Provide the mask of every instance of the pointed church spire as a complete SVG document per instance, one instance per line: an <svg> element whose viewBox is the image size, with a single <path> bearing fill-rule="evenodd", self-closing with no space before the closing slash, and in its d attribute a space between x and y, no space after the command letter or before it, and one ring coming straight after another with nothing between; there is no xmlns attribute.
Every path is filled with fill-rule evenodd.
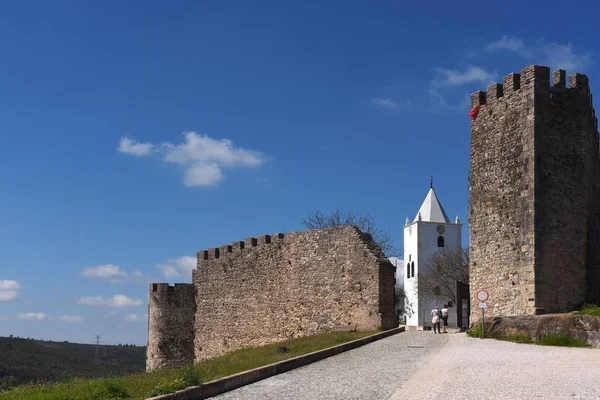
<svg viewBox="0 0 600 400"><path fill-rule="evenodd" d="M409 219L407 216L406 219L405 226L409 225L410 223Z"/></svg>
<svg viewBox="0 0 600 400"><path fill-rule="evenodd" d="M456 216L455 222L456 224L460 224L460 219L458 213Z"/></svg>
<svg viewBox="0 0 600 400"><path fill-rule="evenodd" d="M434 189L431 187L419 211L415 221L420 220L428 222L451 223L444 209L438 199ZM431 179L431 186L433 184Z"/></svg>

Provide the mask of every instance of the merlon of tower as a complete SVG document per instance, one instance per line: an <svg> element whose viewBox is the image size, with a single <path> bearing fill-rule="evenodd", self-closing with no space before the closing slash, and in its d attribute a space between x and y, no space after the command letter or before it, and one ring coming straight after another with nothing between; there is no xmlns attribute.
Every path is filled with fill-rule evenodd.
<svg viewBox="0 0 600 400"><path fill-rule="evenodd" d="M417 214L417 216L413 222L419 221L419 214L423 222L428 222L451 223L447 215L435 193L433 187L431 187L427 195L427 196Z"/></svg>

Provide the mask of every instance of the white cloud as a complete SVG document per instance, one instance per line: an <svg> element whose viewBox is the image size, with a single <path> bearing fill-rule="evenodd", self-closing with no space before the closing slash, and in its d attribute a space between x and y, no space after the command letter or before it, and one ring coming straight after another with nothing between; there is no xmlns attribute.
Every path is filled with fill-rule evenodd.
<svg viewBox="0 0 600 400"><path fill-rule="evenodd" d="M150 143L141 143L137 142L133 139L126 137L121 137L117 151L123 153L132 155L136 157L140 157L149 155L153 151L155 150L154 145Z"/></svg>
<svg viewBox="0 0 600 400"><path fill-rule="evenodd" d="M82 270L81 273L82 276L92 278L126 278L128 274L124 271L121 271L119 265L107 264L91 267L87 267Z"/></svg>
<svg viewBox="0 0 600 400"><path fill-rule="evenodd" d="M510 36L505 35L500 39L498 41L490 43L485 46L487 51L491 52L498 50L506 50L516 52L521 52L525 50L525 45L524 41L516 37Z"/></svg>
<svg viewBox="0 0 600 400"><path fill-rule="evenodd" d="M132 322L147 321L148 317L148 315L147 314L143 315L131 314L129 314L124 317L124 321L127 322Z"/></svg>
<svg viewBox="0 0 600 400"><path fill-rule="evenodd" d="M174 145L167 143L163 145L166 150L164 157L165 161L172 162L182 165L188 165L196 162L215 163L228 167L242 166L255 167L260 166L263 161L260 153L239 148L235 148L229 139L216 140L212 139L207 136L202 136L198 135L194 132L186 132L184 135L186 139L185 143Z"/></svg>
<svg viewBox="0 0 600 400"><path fill-rule="evenodd" d="M72 315L62 315L64 316L60 316L60 319L67 322L82 322L83 320L84 319L80 316Z"/></svg>
<svg viewBox="0 0 600 400"><path fill-rule="evenodd" d="M17 281L13 280L0 280L0 290L18 290L20 289L20 285Z"/></svg>
<svg viewBox="0 0 600 400"><path fill-rule="evenodd" d="M148 276L137 270L130 274L126 271L122 270L118 265L108 264L91 267L85 267L80 273L80 275L87 278L100 279L105 280L111 283L121 284L128 283L141 283L146 284L155 281L155 278Z"/></svg>
<svg viewBox="0 0 600 400"><path fill-rule="evenodd" d="M376 97L372 97L367 101L365 103L376 108L389 111L398 112L406 110L411 110L417 107L410 101L400 102L395 101L389 98Z"/></svg>
<svg viewBox="0 0 600 400"><path fill-rule="evenodd" d="M548 66L553 69L577 70L590 64L592 54L588 52L576 53L571 42L564 44L553 42L546 42L542 39L536 41L535 45L527 46L522 39L512 36L505 35L498 41L487 44L485 47L488 52L500 51L502 50L516 53L530 62Z"/></svg>
<svg viewBox="0 0 600 400"><path fill-rule="evenodd" d="M77 301L81 304L92 306L107 306L113 308L121 308L141 306L143 304L142 300L138 299L134 299L124 295L119 294L114 296L111 298L105 298L101 296L88 296L80 297Z"/></svg>
<svg viewBox="0 0 600 400"><path fill-rule="evenodd" d="M44 320L48 317L43 313L39 312L31 312L27 313L21 313L17 315L17 319L24 320L37 320L42 321L40 320Z"/></svg>
<svg viewBox="0 0 600 400"><path fill-rule="evenodd" d="M216 163L203 163L199 162L186 169L184 177L184 184L189 187L198 186L210 186L220 182L223 178L223 174L221 168Z"/></svg>
<svg viewBox="0 0 600 400"><path fill-rule="evenodd" d="M138 156L144 156L154 152L159 153L163 162L172 163L184 169L184 184L189 187L198 186L212 186L224 179L223 168L243 167L250 168L260 167L266 159L262 153L234 146L229 139L216 140L204 135L199 135L194 132L184 132L185 142L177 144L163 143L156 145L149 143L138 143L128 138L122 138L117 151Z"/></svg>
<svg viewBox="0 0 600 400"><path fill-rule="evenodd" d="M78 298L78 302L81 304L93 306L97 306L106 305L106 299L100 296L86 296Z"/></svg>
<svg viewBox="0 0 600 400"><path fill-rule="evenodd" d="M588 65L591 60L591 53L577 54L574 53L572 44L570 43L563 45L556 43L550 43L541 47L541 51L544 55L545 59L544 63L554 68L561 69L570 70L573 72Z"/></svg>
<svg viewBox="0 0 600 400"><path fill-rule="evenodd" d="M8 301L13 300L18 296L18 292L21 287L17 281L13 280L0 280L0 301Z"/></svg>
<svg viewBox="0 0 600 400"><path fill-rule="evenodd" d="M138 299L134 299L126 296L124 295L114 295L112 299L110 299L109 304L110 307L117 308L131 307L140 306L143 304L142 300Z"/></svg>
<svg viewBox="0 0 600 400"><path fill-rule="evenodd" d="M197 258L190 256L181 256L183 257L169 259L164 263L155 265L156 267L162 271L165 277L169 278L172 277L191 276L191 271L196 268L197 264Z"/></svg>
<svg viewBox="0 0 600 400"><path fill-rule="evenodd" d="M498 74L496 71L490 72L486 71L480 67L471 65L463 72L457 70L438 68L436 70L437 75L432 84L434 87L447 86L457 86L475 82L480 82L487 85L496 81Z"/></svg>
<svg viewBox="0 0 600 400"><path fill-rule="evenodd" d="M17 296L18 298L18 292L16 291L0 291L0 301L8 301L16 299Z"/></svg>

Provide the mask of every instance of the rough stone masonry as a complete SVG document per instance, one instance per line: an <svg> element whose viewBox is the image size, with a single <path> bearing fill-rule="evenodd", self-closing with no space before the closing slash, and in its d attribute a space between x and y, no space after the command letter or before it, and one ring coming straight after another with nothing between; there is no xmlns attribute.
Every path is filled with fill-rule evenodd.
<svg viewBox="0 0 600 400"><path fill-rule="evenodd" d="M480 106L478 114L471 122L471 152L469 196L471 325L480 319L481 313L474 296L477 290L486 289L490 295L486 312L492 315L531 315L573 310L584 302L600 300L600 174L598 127L587 76L577 73L569 75L567 88L566 72L560 69L552 74L552 86L549 67L533 65L505 77L503 84L494 84L472 95L472 107Z"/></svg>
<svg viewBox="0 0 600 400"><path fill-rule="evenodd" d="M369 330L396 328L399 322L394 307L395 268L369 236L351 225L324 229L263 236L198 252L197 268L193 271L192 284L151 284L149 306L149 337L147 351L147 370L173 367L210 358L241 348L262 345L334 330Z"/></svg>

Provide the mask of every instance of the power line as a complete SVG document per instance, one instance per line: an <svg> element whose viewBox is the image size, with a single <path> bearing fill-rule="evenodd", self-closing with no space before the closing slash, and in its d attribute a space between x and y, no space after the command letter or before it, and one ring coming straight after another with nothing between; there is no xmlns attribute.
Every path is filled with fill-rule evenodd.
<svg viewBox="0 0 600 400"><path fill-rule="evenodd" d="M95 357L94 361L97 362L98 360L99 347L100 341L100 335L96 335L96 344Z"/></svg>

